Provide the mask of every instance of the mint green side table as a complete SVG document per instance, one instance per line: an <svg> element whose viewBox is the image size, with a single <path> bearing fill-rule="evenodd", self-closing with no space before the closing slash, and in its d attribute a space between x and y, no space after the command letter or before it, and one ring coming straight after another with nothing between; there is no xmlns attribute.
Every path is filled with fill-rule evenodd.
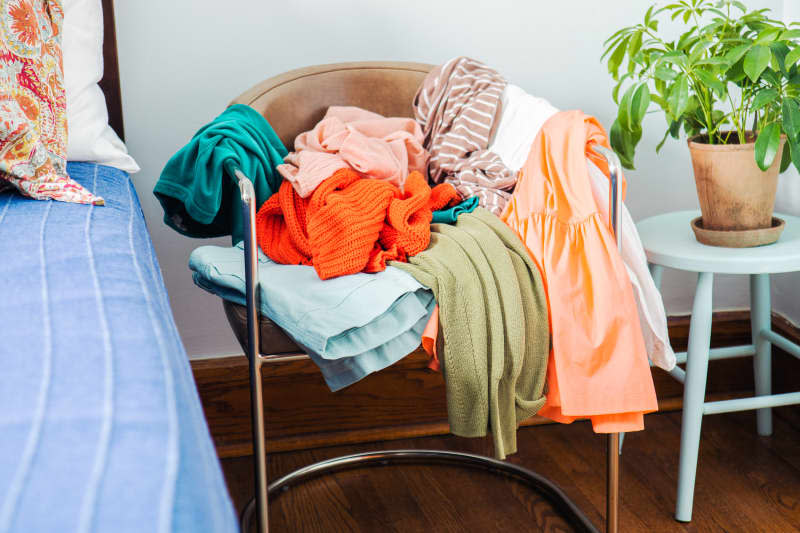
<svg viewBox="0 0 800 533"><path fill-rule="evenodd" d="M800 359L800 346L771 331L770 274L800 271L800 218L779 214L775 215L786 221L786 227L778 242L762 247L736 249L708 246L697 242L690 227L690 221L700 215L699 211L683 211L654 216L637 224L655 282L659 288L664 267L698 273L691 317L687 352L676 354L678 362L686 362L686 370L676 367L670 374L684 385L683 408L677 500L675 519L688 523L691 519L702 419L703 415L757 409L757 432L766 437L772 433L771 407L800 403L800 392L771 395L771 349L772 343ZM714 273L727 274L745 274L750 276L750 290L752 343L747 345L710 349L713 283ZM755 397L705 403L708 360L754 356Z"/></svg>

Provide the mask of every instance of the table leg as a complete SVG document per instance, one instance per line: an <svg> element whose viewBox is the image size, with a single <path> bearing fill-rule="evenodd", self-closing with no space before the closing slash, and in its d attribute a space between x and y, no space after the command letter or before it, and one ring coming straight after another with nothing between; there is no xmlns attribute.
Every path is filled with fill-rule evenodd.
<svg viewBox="0 0 800 533"><path fill-rule="evenodd" d="M713 294L713 272L699 273L694 299L690 325L684 394L676 513L676 520L687 522L691 520L694 490L704 405L710 343Z"/></svg>
<svg viewBox="0 0 800 533"><path fill-rule="evenodd" d="M660 292L662 279L664 268L664 266L653 263L649 263L650 272L656 287Z"/></svg>
<svg viewBox="0 0 800 533"><path fill-rule="evenodd" d="M755 392L756 396L771 395L771 343L760 335L760 331L771 330L770 274L750 274L751 321L752 341L755 346L754 367ZM772 434L772 425L771 408L757 409L757 433L762 436L768 436Z"/></svg>

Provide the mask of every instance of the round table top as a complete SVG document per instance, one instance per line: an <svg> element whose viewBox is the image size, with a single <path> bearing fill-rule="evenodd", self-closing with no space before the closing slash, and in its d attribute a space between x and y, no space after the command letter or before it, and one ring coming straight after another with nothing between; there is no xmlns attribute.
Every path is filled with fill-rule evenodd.
<svg viewBox="0 0 800 533"><path fill-rule="evenodd" d="M749 248L729 248L706 245L698 242L690 226L691 221L700 215L700 211L678 211L655 216L640 221L637 226L649 262L667 267L695 272L706 272L736 274L752 274L790 272L800 271L800 218L777 213L773 215L786 221L785 228L777 242L769 245Z"/></svg>

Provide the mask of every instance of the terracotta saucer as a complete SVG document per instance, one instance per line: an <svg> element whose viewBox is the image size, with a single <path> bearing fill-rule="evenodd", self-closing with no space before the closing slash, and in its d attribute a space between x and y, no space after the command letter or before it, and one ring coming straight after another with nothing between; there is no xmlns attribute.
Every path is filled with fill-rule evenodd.
<svg viewBox="0 0 800 533"><path fill-rule="evenodd" d="M697 241L707 245L723 247L742 248L761 246L771 244L777 241L785 227L785 221L777 217L773 217L771 227L748 230L718 230L704 229L702 225L702 217L698 217L692 220L691 225L696 237Z"/></svg>

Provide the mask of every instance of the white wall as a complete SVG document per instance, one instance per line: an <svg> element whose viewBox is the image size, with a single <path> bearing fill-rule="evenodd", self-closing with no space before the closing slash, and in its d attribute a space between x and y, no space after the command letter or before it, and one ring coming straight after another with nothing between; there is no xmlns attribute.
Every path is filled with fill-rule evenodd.
<svg viewBox="0 0 800 533"><path fill-rule="evenodd" d="M800 323L800 274L783 274L772 277L773 307L779 311L792 318L795 323ZM776 201L776 211L793 215L800 216L800 173L792 166L780 177ZM800 22L800 0L783 0L783 19L787 24L791 22Z"/></svg>
<svg viewBox="0 0 800 533"><path fill-rule="evenodd" d="M616 112L609 93L613 83L600 59L602 41L620 27L639 21L648 3L637 0L575 0L549 1L495 0L489 3L451 0L389 2L362 0L293 0L289 2L266 2L254 0L122 0L115 2L127 145L143 169L134 179L162 267L176 319L189 354L194 357L242 352L228 328L219 300L194 286L186 264L191 249L205 243L229 244L227 240L203 241L184 238L165 226L151 190L166 160L200 127L222 111L229 100L262 79L290 69L312 64L361 60L403 60L439 63L455 55L469 55L499 69L509 80L565 109L579 108L597 116L608 129ZM668 142L659 156L654 151L665 126L663 117L655 114L645 123L645 134L637 158L637 170L628 172L628 204L635 219L673 210L698 208L687 148L683 142ZM668 271L664 281L665 300L670 314L689 311L695 277ZM740 279L721 279L717 285L716 308L745 307L747 303L747 282ZM781 12L781 0L754 0L747 3Z"/></svg>

